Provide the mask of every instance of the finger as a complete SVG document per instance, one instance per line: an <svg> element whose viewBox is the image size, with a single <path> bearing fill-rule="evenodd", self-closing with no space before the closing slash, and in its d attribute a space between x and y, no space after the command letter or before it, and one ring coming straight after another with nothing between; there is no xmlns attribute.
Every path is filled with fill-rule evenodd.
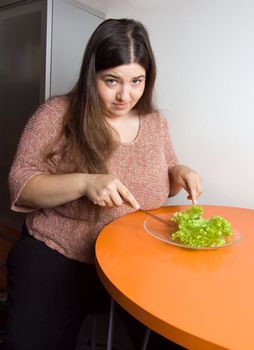
<svg viewBox="0 0 254 350"><path fill-rule="evenodd" d="M195 191L191 189L191 188L190 184L188 180L185 180L184 182L183 178L180 184L184 190L188 193L187 199L192 200L192 203L195 204L197 203L195 193Z"/></svg>
<svg viewBox="0 0 254 350"><path fill-rule="evenodd" d="M114 206L113 202L112 202L110 193L106 191L102 191L102 200L104 203L104 205L102 206L112 207Z"/></svg>
<svg viewBox="0 0 254 350"><path fill-rule="evenodd" d="M202 193L202 181L200 177L201 176L191 176L193 177L188 177L185 182L184 187L188 193L189 195L187 198L191 200L192 200L193 204L197 204L197 200Z"/></svg>
<svg viewBox="0 0 254 350"><path fill-rule="evenodd" d="M107 191L103 190L102 192L97 194L94 199L93 202L94 204L99 206L104 207L110 204L111 202L111 200L109 194L108 195Z"/></svg>
<svg viewBox="0 0 254 350"><path fill-rule="evenodd" d="M188 195L187 198L187 199L191 200L193 205L197 205L198 201L197 203L197 198L194 193L192 193Z"/></svg>
<svg viewBox="0 0 254 350"><path fill-rule="evenodd" d="M93 202L96 206L97 205L101 207L105 207L106 205L106 203L102 200L96 200Z"/></svg>
<svg viewBox="0 0 254 350"><path fill-rule="evenodd" d="M187 199L192 201L192 205L197 205L198 204L197 201L192 199L191 195L189 195L188 194Z"/></svg>
<svg viewBox="0 0 254 350"><path fill-rule="evenodd" d="M116 207L123 205L123 200L119 193L117 192L119 191L112 191L110 195L111 201L113 205L114 206L118 206Z"/></svg>
<svg viewBox="0 0 254 350"><path fill-rule="evenodd" d="M110 200L105 201L104 199L104 203L106 207L113 207L116 205Z"/></svg>
<svg viewBox="0 0 254 350"><path fill-rule="evenodd" d="M137 210L141 207L140 206L136 199L134 197L125 186L121 184L122 185L118 187L118 191L122 198L125 202L129 203L129 205L133 208Z"/></svg>
<svg viewBox="0 0 254 350"><path fill-rule="evenodd" d="M196 186L198 187L193 187L188 190L189 196L187 198L191 200L192 200L193 204L197 204L197 201L201 194L203 193L202 186Z"/></svg>

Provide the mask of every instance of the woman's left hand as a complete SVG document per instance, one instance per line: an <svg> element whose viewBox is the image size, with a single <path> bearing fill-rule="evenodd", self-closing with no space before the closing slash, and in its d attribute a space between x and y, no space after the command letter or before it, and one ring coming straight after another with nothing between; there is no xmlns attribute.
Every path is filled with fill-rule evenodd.
<svg viewBox="0 0 254 350"><path fill-rule="evenodd" d="M185 189L188 194L187 198L191 200L192 200L193 204L197 204L197 200L199 197L203 192L202 178L199 174L189 167L184 165L178 164L171 168L169 173L170 177L170 187L171 185L170 195L173 195L177 193L181 187Z"/></svg>

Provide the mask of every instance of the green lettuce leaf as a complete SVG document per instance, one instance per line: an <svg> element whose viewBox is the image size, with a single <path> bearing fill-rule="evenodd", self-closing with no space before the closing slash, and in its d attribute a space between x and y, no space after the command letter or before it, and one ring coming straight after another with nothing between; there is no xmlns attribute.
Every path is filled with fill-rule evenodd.
<svg viewBox="0 0 254 350"><path fill-rule="evenodd" d="M215 216L208 219L202 217L203 213L203 209L201 206L193 205L191 208L186 210L186 211L174 213L171 219L173 222L177 223L178 227L178 231L172 234L172 239L174 240L178 239L179 240L186 245L193 247L207 247L220 246L226 243L225 237L233 234L232 228L230 223L221 216Z"/></svg>

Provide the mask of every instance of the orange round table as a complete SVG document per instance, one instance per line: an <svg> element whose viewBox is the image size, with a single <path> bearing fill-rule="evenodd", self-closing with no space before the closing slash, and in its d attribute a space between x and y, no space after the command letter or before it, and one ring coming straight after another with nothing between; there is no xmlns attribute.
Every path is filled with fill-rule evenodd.
<svg viewBox="0 0 254 350"><path fill-rule="evenodd" d="M144 220L148 218L144 212L138 212L121 217L104 228L97 239L96 246L96 267L101 280L108 291L115 300L132 315L148 327L164 336L188 349L211 350L219 349L242 350L254 350L254 210L219 206L204 206L204 216L220 215L231 222L234 230L242 233L242 239L233 246L210 250L196 250L180 248L158 240L146 232L144 228ZM170 213L187 209L187 206L171 206L152 211L153 214Z"/></svg>

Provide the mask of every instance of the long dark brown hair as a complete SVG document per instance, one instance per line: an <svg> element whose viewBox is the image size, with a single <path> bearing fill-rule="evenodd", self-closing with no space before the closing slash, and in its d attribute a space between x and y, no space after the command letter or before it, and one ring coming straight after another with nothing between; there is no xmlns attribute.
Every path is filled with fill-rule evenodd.
<svg viewBox="0 0 254 350"><path fill-rule="evenodd" d="M101 23L93 33L87 45L84 55L78 81L72 90L66 95L68 99L68 107L64 117L63 129L60 136L63 137L64 141L59 152L61 159L75 166L75 171L85 171L92 174L108 174L107 161L117 145L114 138L112 129L103 116L101 107L96 87L96 75L98 71L111 68L125 64L136 63L140 64L146 71L146 77L145 88L142 96L135 106L138 114L144 114L151 113L154 109L152 98L156 72L155 60L147 32L143 25L139 22L131 19L108 19Z"/></svg>

